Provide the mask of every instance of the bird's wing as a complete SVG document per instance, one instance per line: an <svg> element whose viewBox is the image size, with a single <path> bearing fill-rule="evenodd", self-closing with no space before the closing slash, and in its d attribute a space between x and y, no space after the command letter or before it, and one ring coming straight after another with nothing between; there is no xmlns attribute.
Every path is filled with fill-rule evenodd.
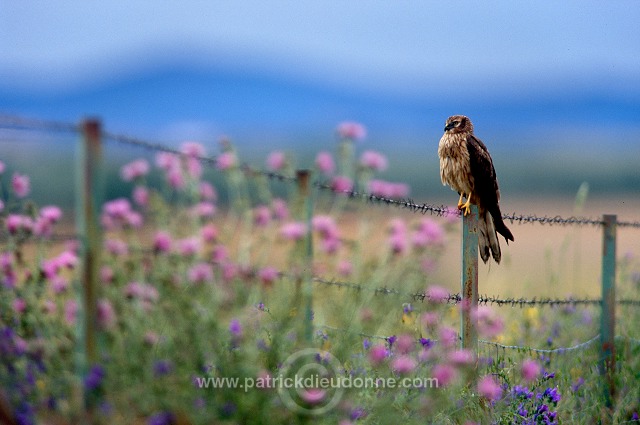
<svg viewBox="0 0 640 425"><path fill-rule="evenodd" d="M475 194L478 199L479 206L491 210L498 204L500 196L495 170L492 161L491 157L484 143L473 135L469 135L467 139L467 148L469 153L470 167L474 182L474 190Z"/></svg>

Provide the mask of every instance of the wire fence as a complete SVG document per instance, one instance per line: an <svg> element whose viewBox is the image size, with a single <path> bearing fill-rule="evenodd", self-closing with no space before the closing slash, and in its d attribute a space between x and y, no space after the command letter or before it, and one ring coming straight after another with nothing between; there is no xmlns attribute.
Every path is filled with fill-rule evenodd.
<svg viewBox="0 0 640 425"><path fill-rule="evenodd" d="M351 190L341 190L327 182L317 181L312 184L319 190L345 196L352 199L359 199L374 204L379 204L391 206L417 213L441 216L451 215L460 216L461 212L444 205L437 205L426 203L418 203L411 199L398 199L381 196L363 191ZM122 144L139 147L149 151L162 152L193 158L212 168L216 168L218 157L210 156L187 154L164 143L142 139L123 134L103 130L102 137L107 141L112 141ZM515 213L503 214L503 219L511 223L524 224L538 223L544 225L557 226L604 226L603 220L584 217L540 216L533 214L519 214ZM34 119L5 115L0 115L0 128L48 131L80 132L79 125L64 122ZM248 175L260 175L273 180L292 182L297 182L297 177L276 172L255 168L246 163L240 165L240 169ZM621 227L640 228L640 221L618 221L616 226Z"/></svg>
<svg viewBox="0 0 640 425"><path fill-rule="evenodd" d="M397 199L357 190L341 190L329 181L314 181L313 185L317 190L373 204L384 205L407 210L416 213L440 216L461 216L460 211L445 206L426 203L418 203L411 199ZM477 305L488 305L517 307L554 306L605 306L603 299L579 298L511 298L484 295L477 297ZM103 140L136 147L154 152L163 152L198 160L203 164L214 169L219 168L218 157L210 156L187 154L166 144L102 130L100 135ZM584 217L540 216L532 214L519 214L515 213L503 214L503 219L513 224L536 224L554 226L589 226L602 227L607 225L606 220ZM69 132L81 134L82 126L63 122L34 119L15 116L0 115L0 129L8 129L53 132ZM359 291L371 291L377 295L391 295L404 297L409 300L424 302L433 301L428 293L406 293L393 288L376 287L315 276L311 280L317 284ZM569 347L546 349L509 345L478 339L479 344L496 348L525 351L543 354L562 354L584 349L596 343L603 336L597 335L585 342ZM255 168L247 164L241 164L238 168L248 176L263 176L271 180L298 183L298 177ZM452 293L443 297L439 297L437 301L455 305L466 299L461 293ZM46 235L45 240L57 242L75 239L81 235ZM615 226L623 228L640 228L640 221L616 221ZM619 305L640 306L640 300L628 299L618 299L613 301ZM360 336L389 342L391 337L365 334L358 332ZM343 332L351 332L350 330L326 326L318 326L322 329ZM0 235L0 241L9 240L15 236L3 231ZM625 338L634 343L640 342L631 338Z"/></svg>

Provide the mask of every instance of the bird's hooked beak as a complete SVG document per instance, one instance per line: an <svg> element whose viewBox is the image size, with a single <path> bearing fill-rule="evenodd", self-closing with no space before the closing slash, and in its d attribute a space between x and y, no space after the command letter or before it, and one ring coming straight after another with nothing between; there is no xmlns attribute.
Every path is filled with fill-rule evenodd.
<svg viewBox="0 0 640 425"><path fill-rule="evenodd" d="M446 125L444 129L445 132L455 127L454 123L450 123Z"/></svg>

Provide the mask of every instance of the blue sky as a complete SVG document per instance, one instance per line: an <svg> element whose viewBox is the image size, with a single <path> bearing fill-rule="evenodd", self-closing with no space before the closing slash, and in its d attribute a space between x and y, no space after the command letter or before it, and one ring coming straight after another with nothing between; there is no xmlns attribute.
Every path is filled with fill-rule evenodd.
<svg viewBox="0 0 640 425"><path fill-rule="evenodd" d="M77 1L49 2L0 0L0 112L35 115L42 118L78 119L85 113L97 114L116 127L146 133L152 126L172 129L198 128L213 132L240 131L241 124L277 135L332 127L339 119L361 119L387 136L395 131L418 132L413 137L436 137L447 115L466 112L490 137L497 137L502 125L506 134L520 124L561 129L565 123L601 134L615 128L635 137L640 130L640 6L634 1L598 2L570 1L515 2L511 1L455 2L397 1L193 1L171 2L145 1Z"/></svg>

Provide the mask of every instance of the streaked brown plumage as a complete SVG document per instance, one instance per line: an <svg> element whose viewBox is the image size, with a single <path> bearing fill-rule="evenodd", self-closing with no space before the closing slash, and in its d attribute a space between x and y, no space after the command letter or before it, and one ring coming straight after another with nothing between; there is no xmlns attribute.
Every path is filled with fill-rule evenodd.
<svg viewBox="0 0 640 425"><path fill-rule="evenodd" d="M478 206L479 220L479 249L482 260L487 263L490 253L496 262L500 264L501 254L497 233L501 234L507 242L514 241L514 237L503 221L499 205L500 193L495 171L491 157L485 145L473 134L473 125L468 117L460 115L455 115L447 119L443 135L439 143L438 153L440 160L440 170L442 183L449 186L460 194L458 208L463 210L466 216L469 212L470 203ZM466 197L466 203L461 202Z"/></svg>

